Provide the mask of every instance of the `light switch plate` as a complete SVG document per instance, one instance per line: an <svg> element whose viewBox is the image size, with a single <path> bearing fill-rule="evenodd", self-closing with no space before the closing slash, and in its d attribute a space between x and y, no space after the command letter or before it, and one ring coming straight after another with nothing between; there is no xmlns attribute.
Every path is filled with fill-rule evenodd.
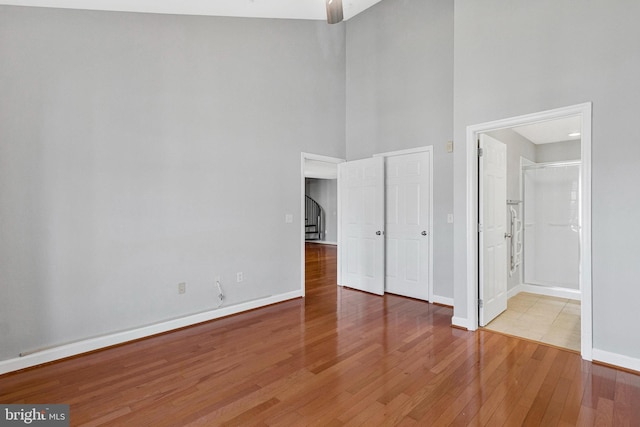
<svg viewBox="0 0 640 427"><path fill-rule="evenodd" d="M453 141L448 141L446 145L446 149L447 153L452 153L453 151Z"/></svg>

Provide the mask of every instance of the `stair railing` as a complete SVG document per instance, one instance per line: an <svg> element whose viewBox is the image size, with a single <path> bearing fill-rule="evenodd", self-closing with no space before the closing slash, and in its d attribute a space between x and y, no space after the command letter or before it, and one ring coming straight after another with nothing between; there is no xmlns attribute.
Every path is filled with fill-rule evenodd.
<svg viewBox="0 0 640 427"><path fill-rule="evenodd" d="M305 236L306 240L322 240L324 237L323 212L321 207L315 200L308 196L305 196Z"/></svg>

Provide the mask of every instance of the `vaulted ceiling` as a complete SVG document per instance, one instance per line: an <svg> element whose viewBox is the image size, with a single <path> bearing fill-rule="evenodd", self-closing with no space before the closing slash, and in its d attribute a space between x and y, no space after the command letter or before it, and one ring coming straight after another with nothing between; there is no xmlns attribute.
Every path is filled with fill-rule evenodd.
<svg viewBox="0 0 640 427"><path fill-rule="evenodd" d="M318 20L326 20L325 0L0 0L0 5L11 5L79 9L176 14L242 17L273 18ZM382 0L343 0L344 18L349 19Z"/></svg>

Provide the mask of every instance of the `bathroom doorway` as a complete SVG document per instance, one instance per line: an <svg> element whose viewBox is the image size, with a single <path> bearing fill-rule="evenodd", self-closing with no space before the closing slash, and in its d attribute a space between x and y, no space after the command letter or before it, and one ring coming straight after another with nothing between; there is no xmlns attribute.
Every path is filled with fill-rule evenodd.
<svg viewBox="0 0 640 427"><path fill-rule="evenodd" d="M581 294L579 285L580 255L580 221L581 117L574 116L544 122L487 132L505 151L506 193L501 202L495 205L504 210L505 229L499 239L504 245L504 260L506 267L501 273L506 284L507 307L489 321L480 320L480 325L488 329L549 344L580 352L580 312ZM486 206L490 201L485 197L482 202Z"/></svg>
<svg viewBox="0 0 640 427"><path fill-rule="evenodd" d="M468 276L468 307L474 314L470 329L493 324L509 327L507 333L544 342L545 335L549 344L579 351L584 359L591 360L592 346L591 302L590 209L590 186L591 104L588 103L467 127L467 152L469 157L470 189L479 189L468 193L469 208L468 215L470 228L476 232L470 235L468 250L476 267L476 277ZM501 194L500 184L494 188L483 184L483 160L478 149L481 134L496 139L505 146L510 138L529 142L515 149L504 148L504 157L504 164L518 165L504 171L505 196L483 198L483 191L496 191ZM503 245L495 239L488 251L482 246L486 228L484 222L502 231ZM563 325L580 343L561 341L557 332L541 328ZM533 141L559 128L564 136L544 142ZM482 315L486 305L482 294L495 298L495 304L489 304L493 313L489 316ZM563 197L566 201L558 212L545 216L543 207L556 206ZM526 337L523 327L535 325L537 335ZM520 311L497 318L503 310L508 313L508 305ZM489 182L500 182L500 172L493 171L493 176L499 178ZM566 189L547 193L545 187ZM486 209L484 199L491 200L491 209ZM523 316L527 313L536 316L533 320ZM572 237L560 244L558 239ZM527 183L529 200L526 204ZM571 265L576 268L560 268Z"/></svg>

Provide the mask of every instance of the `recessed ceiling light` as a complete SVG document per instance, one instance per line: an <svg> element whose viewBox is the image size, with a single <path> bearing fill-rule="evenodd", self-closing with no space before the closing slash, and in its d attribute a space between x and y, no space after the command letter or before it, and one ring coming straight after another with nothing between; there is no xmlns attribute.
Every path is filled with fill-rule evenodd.
<svg viewBox="0 0 640 427"><path fill-rule="evenodd" d="M573 132L568 134L569 137L577 137L581 135L581 133L579 132Z"/></svg>

